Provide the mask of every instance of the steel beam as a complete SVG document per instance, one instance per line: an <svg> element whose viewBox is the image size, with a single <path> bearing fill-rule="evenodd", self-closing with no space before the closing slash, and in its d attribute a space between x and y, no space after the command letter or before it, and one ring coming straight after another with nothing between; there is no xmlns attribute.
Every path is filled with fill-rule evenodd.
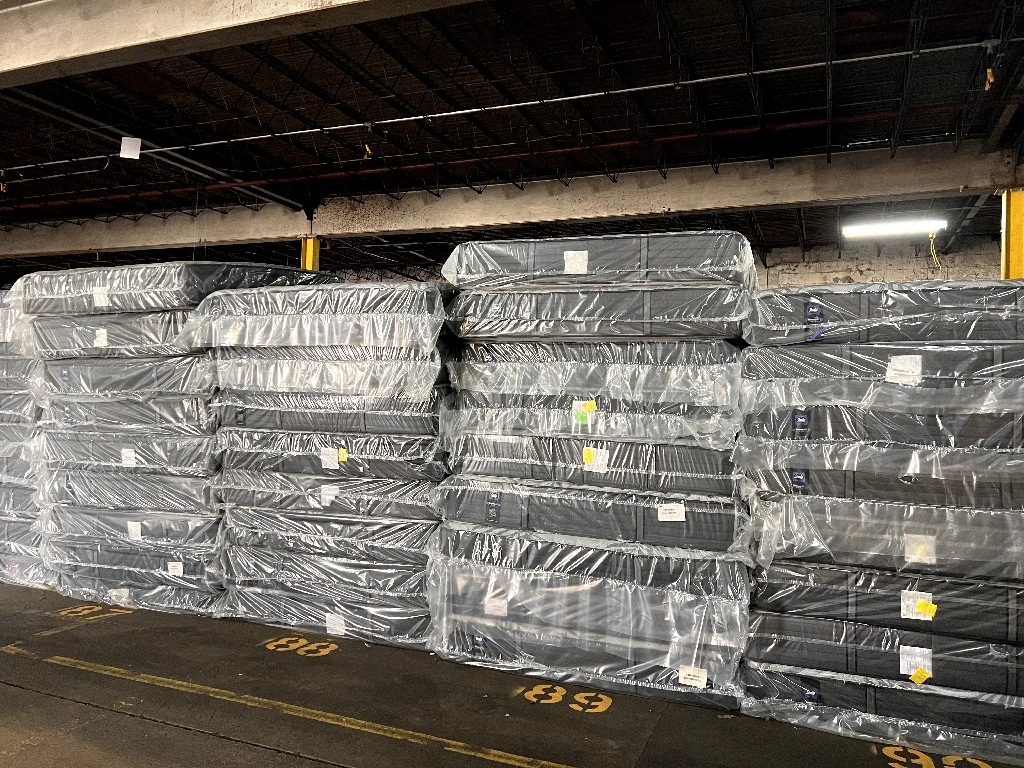
<svg viewBox="0 0 1024 768"><path fill-rule="evenodd" d="M91 71L293 35L462 4L469 0L49 0L0 8L0 89Z"/></svg>
<svg viewBox="0 0 1024 768"><path fill-rule="evenodd" d="M968 195L1020 186L1014 154L1008 151L982 153L981 141L968 141L955 153L949 145L904 146L895 159L890 159L888 149L837 153L829 166L818 156L778 159L773 171L762 161L723 164L717 177L706 167L678 168L665 180L655 171L620 174L615 184L603 176L576 178L568 188L556 180L530 183L523 191L511 184L489 186L480 194L467 189L451 189L439 198L418 191L396 200L379 194L361 204L343 199L331 200L317 209L312 228L302 212L288 212L283 206L266 205L257 212L239 207L225 214L212 211L195 216L174 215L162 220L151 216L139 221L86 222L80 226L20 228L0 235L0 257L244 243L293 239L312 234L330 238L382 234L506 227L528 223L581 222L724 211L848 204L886 199Z"/></svg>

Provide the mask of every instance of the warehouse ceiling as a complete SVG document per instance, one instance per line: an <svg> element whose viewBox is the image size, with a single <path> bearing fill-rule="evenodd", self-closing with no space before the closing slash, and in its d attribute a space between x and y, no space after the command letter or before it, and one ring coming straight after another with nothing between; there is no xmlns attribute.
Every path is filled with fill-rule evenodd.
<svg viewBox="0 0 1024 768"><path fill-rule="evenodd" d="M1024 129L1024 15L1022 0L796 0L703 2L692 0L495 0L432 12L79 75L0 91L0 229L70 226L92 219L160 217L275 203L309 211L329 198L403 194L556 178L568 185L578 176L681 167L815 154L944 142L952 152L965 138L984 138L993 149L1020 145ZM515 236L721 226L743 230L760 249L835 243L838 222L857 211L831 207L749 212L517 230ZM403 263L430 267L461 238L511 235L506 231L356 239L336 244L324 263L356 268L411 247ZM958 232L988 236L999 230L994 198L945 198L887 204L890 210L944 209ZM227 248L266 259L293 257L296 244ZM117 157L123 135L143 138L140 160ZM100 260L139 259L137 254L103 254Z"/></svg>

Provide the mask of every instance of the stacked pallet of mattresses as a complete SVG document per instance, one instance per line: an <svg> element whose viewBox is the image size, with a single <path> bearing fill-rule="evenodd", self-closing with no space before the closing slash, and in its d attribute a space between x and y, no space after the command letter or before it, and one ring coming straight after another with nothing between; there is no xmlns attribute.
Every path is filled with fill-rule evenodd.
<svg viewBox="0 0 1024 768"><path fill-rule="evenodd" d="M755 276L749 243L735 233L711 233L476 243L460 245L444 268L444 275L463 291L448 308L453 329L465 342L449 371L456 398L456 409L445 413L444 430L453 474L435 494L444 522L431 554L429 593L434 626L429 647L449 659L616 690L735 707L735 676L747 629L749 582L742 552L747 519L730 456L738 429L739 354L726 339L738 336Z"/></svg>
<svg viewBox="0 0 1024 768"><path fill-rule="evenodd" d="M445 473L438 437L438 414L443 394L438 384L442 366L437 341L445 319L442 295L437 285L417 283L364 283L222 292L209 297L197 311L181 339L191 347L214 348L219 391L213 406L221 419L216 441L223 466L214 486L225 516L225 594L216 615L298 627L375 642L422 647L430 623L425 593L426 543L438 526L428 495Z"/></svg>
<svg viewBox="0 0 1024 768"><path fill-rule="evenodd" d="M58 590L76 598L173 611L209 613L220 592L218 533L220 518L211 496L210 479L216 467L213 442L216 424L208 403L214 391L213 361L205 354L193 354L174 342L194 305L219 288L323 280L318 274L261 265L200 262L175 263L34 273L21 278L11 290L12 301L25 313L24 337L40 362L34 391L43 408L36 454L44 563L56 573Z"/></svg>
<svg viewBox="0 0 1024 768"><path fill-rule="evenodd" d="M943 743L949 753L1024 756L1024 601L1024 344L1019 343L1024 285L1017 283L927 283L894 285L854 285L761 293L746 338L764 346L743 352L745 428L736 457L755 489L752 507L760 543L750 641L742 671L748 712L862 737L920 745Z"/></svg>
<svg viewBox="0 0 1024 768"><path fill-rule="evenodd" d="M21 313L9 305L5 291L0 297L0 581L26 586L55 587L55 575L43 564L40 551L42 538L38 530L39 507L35 500L35 476L31 461L39 410L30 391L36 362L24 355L24 346L19 339Z"/></svg>

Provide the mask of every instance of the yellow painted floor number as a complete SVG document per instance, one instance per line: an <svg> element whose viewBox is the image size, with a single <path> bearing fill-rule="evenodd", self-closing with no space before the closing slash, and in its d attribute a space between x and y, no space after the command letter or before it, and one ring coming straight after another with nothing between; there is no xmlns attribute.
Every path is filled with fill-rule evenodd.
<svg viewBox="0 0 1024 768"><path fill-rule="evenodd" d="M584 692L573 696L573 703L569 703L569 707L576 711L587 713L597 713L606 711L612 704L612 697L594 692ZM562 702L568 691L563 687L551 684L539 684L523 693L524 698L533 703L540 704L556 704Z"/></svg>
<svg viewBox="0 0 1024 768"><path fill-rule="evenodd" d="M327 642L319 642L311 643L303 637L283 637L265 644L267 650L282 652L295 651L299 656L310 657L320 657L325 656L338 648L338 644Z"/></svg>

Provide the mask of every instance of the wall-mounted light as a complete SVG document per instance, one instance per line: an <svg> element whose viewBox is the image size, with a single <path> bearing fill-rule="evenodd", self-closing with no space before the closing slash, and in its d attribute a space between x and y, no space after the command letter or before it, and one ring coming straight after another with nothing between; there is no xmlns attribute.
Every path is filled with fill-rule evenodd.
<svg viewBox="0 0 1024 768"><path fill-rule="evenodd" d="M920 234L930 235L947 228L947 221L937 219L899 220L846 225L842 229L843 236L848 238L871 237L883 237Z"/></svg>

